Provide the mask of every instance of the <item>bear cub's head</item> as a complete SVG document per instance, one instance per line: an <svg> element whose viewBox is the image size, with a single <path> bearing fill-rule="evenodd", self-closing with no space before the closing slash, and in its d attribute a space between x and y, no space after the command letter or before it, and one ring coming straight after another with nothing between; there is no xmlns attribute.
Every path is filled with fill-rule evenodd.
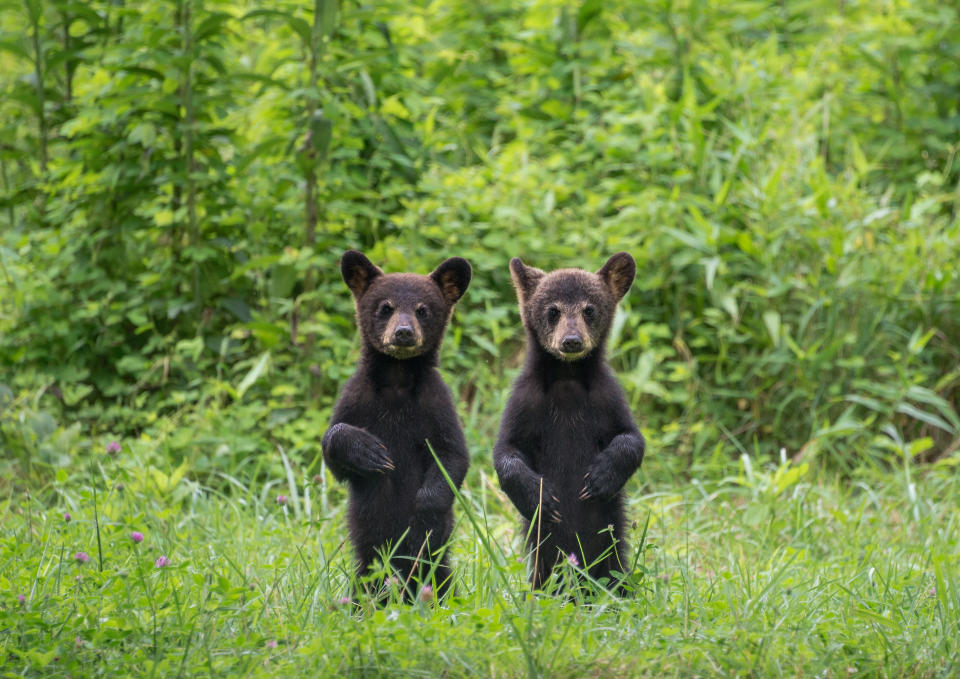
<svg viewBox="0 0 960 679"><path fill-rule="evenodd" d="M636 274L636 265L632 256L624 251L613 255L600 270L594 273L578 269L561 269L548 273L536 268L526 266L518 257L510 261L511 276L517 292L523 324L542 348L552 355L564 361L576 361L585 357L603 344L613 320L617 304L630 288Z"/></svg>
<svg viewBox="0 0 960 679"><path fill-rule="evenodd" d="M457 257L446 259L430 276L408 273L386 274L359 251L349 250L341 257L341 273L355 300L357 319L365 344L380 353L399 359L406 359L426 354L438 348L454 305L466 291L472 276L471 266L465 259Z"/></svg>

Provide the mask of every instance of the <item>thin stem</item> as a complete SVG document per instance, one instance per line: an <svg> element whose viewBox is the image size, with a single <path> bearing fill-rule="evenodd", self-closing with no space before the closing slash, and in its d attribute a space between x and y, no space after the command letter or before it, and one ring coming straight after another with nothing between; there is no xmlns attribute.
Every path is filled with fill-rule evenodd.
<svg viewBox="0 0 960 679"><path fill-rule="evenodd" d="M196 247L201 243L196 213L196 189L194 177L195 168L194 155L194 137L195 117L192 81L192 72L194 61L193 49L194 50L191 13L192 7L191 0L185 0L181 5L182 18L181 27L183 38L183 48L185 68L181 93L181 101L184 112L184 148L185 182L187 193L187 215L191 246ZM194 258L192 273L194 302L199 324L203 315L199 262Z"/></svg>
<svg viewBox="0 0 960 679"><path fill-rule="evenodd" d="M95 519L95 524L98 552L98 558L99 572L103 573L103 564L102 547L99 523L97 498L96 479L94 472L94 465L91 459L90 471L91 469L91 478L93 489L93 504Z"/></svg>
<svg viewBox="0 0 960 679"><path fill-rule="evenodd" d="M74 59L68 56L64 61L64 102L69 104L72 99L72 82L75 63ZM72 20L68 12L61 10L60 14L62 26L62 31L63 47L64 53L69 54L71 47L71 37L69 31Z"/></svg>
<svg viewBox="0 0 960 679"><path fill-rule="evenodd" d="M537 515L537 539L534 556L533 577L531 580L531 590L535 590L543 582L540 582L538 566L539 558L539 551L541 543L541 521L543 505L542 501L543 493L543 478L541 476L539 486L539 497Z"/></svg>
<svg viewBox="0 0 960 679"><path fill-rule="evenodd" d="M40 166L42 174L46 176L48 157L48 134L45 110L44 67L43 49L40 34L40 21L42 14L42 6L38 6L35 11L29 2L25 2L30 17L32 33L31 37L34 54L34 72L36 91L38 102L38 115L40 150Z"/></svg>
<svg viewBox="0 0 960 679"><path fill-rule="evenodd" d="M11 185L7 167L7 163L0 159L0 174L3 180L4 192L9 195L11 190ZM15 200L8 200L7 211L8 215L9 227L14 229L16 216L15 209ZM4 267L4 272L8 280L12 285L12 280ZM0 267L4 266L2 260L0 260Z"/></svg>
<svg viewBox="0 0 960 679"><path fill-rule="evenodd" d="M150 603L153 621L153 649L155 660L157 656L157 635L156 608L152 591L147 583L146 578L143 572L142 562L138 553L138 548L135 544L133 548L134 552L134 557L137 564L139 578Z"/></svg>

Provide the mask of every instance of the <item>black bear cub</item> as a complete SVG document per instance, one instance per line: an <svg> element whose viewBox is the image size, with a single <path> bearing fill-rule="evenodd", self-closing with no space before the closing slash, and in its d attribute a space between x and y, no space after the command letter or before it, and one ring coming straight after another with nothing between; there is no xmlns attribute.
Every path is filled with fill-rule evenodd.
<svg viewBox="0 0 960 679"><path fill-rule="evenodd" d="M429 276L406 273L385 274L360 252L346 251L341 260L342 277L353 294L363 347L355 374L347 381L333 411L332 423L322 439L323 458L336 478L349 484L348 525L360 577L368 574L376 557L392 552L391 566L400 574L408 598L414 585L436 584L440 595L448 588L450 572L443 550L452 532L454 495L429 449L429 444L458 488L464 479L470 459L450 391L437 369L439 347L454 306L467 289L472 275L468 261L457 257L447 259Z"/></svg>
<svg viewBox="0 0 960 679"><path fill-rule="evenodd" d="M494 464L502 488L522 515L534 566L531 578L534 587L542 587L554 566L564 558L582 565L592 578L612 580L611 571L628 571L623 541L625 524L622 487L643 461L645 443L626 402L624 392L605 361L604 346L618 303L633 283L637 265L627 252L614 254L596 274L577 269L562 269L547 273L513 258L510 267L528 340L526 359L502 417L498 440L494 449Z"/></svg>

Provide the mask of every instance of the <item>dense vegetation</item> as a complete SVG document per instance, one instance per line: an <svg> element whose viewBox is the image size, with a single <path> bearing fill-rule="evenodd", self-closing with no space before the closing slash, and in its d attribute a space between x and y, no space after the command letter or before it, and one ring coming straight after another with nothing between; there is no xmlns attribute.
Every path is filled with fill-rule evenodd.
<svg viewBox="0 0 960 679"><path fill-rule="evenodd" d="M783 465L774 473L744 466L730 479L677 484L631 498L630 511L638 520L634 594L620 601L604 595L588 603L572 603L562 596L529 596L513 530L515 520L510 502L489 483L473 484L458 511L453 560L457 568L457 596L440 606L430 601L376 608L368 600L345 602L350 564L344 553L342 496L332 487L310 488L284 506L276 505L273 489L234 485L227 499L193 482L141 471L147 446L135 445L104 461L97 502L103 560L101 571L91 488L59 484L59 508L69 510L71 521L33 501L17 502L23 512L0 526L0 649L4 676L109 676L591 677L702 676L953 677L960 665L960 578L957 573L960 487L955 465L936 465L921 478L862 470L849 484L811 476L804 468ZM105 487L107 479L126 488Z"/></svg>
<svg viewBox="0 0 960 679"><path fill-rule="evenodd" d="M229 0L0 0L0 502L6 516L0 536L0 667L33 672L98 673L155 661L160 674L318 668L377 673L408 653L410 673L447 666L453 674L595 673L832 673L949 675L958 662L958 581L943 565L958 557L955 471L960 448L960 8L933 0L739 2L596 0L258 3ZM629 486L638 534L648 511L660 538L638 563L636 600L570 610L562 600L523 601L511 510L490 478L489 449L523 345L507 263L516 254L535 266L597 268L616 250L631 251L640 271L616 324L610 354L650 444L643 474ZM348 560L341 550L343 493L321 467L319 444L334 397L357 357L352 304L336 265L345 248L362 249L387 270L429 271L450 254L469 258L475 275L445 340L441 369L457 395L474 461L464 495L456 559L465 568L457 604L362 616L324 608L345 592ZM464 644L463 623L498 652L444 658L442 646ZM618 643L679 653L674 664L624 653ZM178 554L171 570L155 569L147 547ZM94 554L74 586L72 552ZM148 533L141 553L128 546L131 529ZM328 661L310 655L339 634ZM122 456L104 457L112 440L121 441ZM387 624L395 649L372 631ZM292 504L276 507L278 487Z"/></svg>

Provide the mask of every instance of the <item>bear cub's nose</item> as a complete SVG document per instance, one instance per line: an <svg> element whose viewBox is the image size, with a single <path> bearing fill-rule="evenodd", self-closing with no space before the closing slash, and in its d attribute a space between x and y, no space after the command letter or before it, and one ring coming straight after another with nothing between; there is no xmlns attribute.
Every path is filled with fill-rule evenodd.
<svg viewBox="0 0 960 679"><path fill-rule="evenodd" d="M396 345L406 347L414 345L415 341L415 333L412 327L408 325L397 326L395 330L393 340Z"/></svg>
<svg viewBox="0 0 960 679"><path fill-rule="evenodd" d="M583 340L578 336L572 335L570 336L564 337L561 343L561 348L564 353L576 353L582 351L583 347Z"/></svg>

